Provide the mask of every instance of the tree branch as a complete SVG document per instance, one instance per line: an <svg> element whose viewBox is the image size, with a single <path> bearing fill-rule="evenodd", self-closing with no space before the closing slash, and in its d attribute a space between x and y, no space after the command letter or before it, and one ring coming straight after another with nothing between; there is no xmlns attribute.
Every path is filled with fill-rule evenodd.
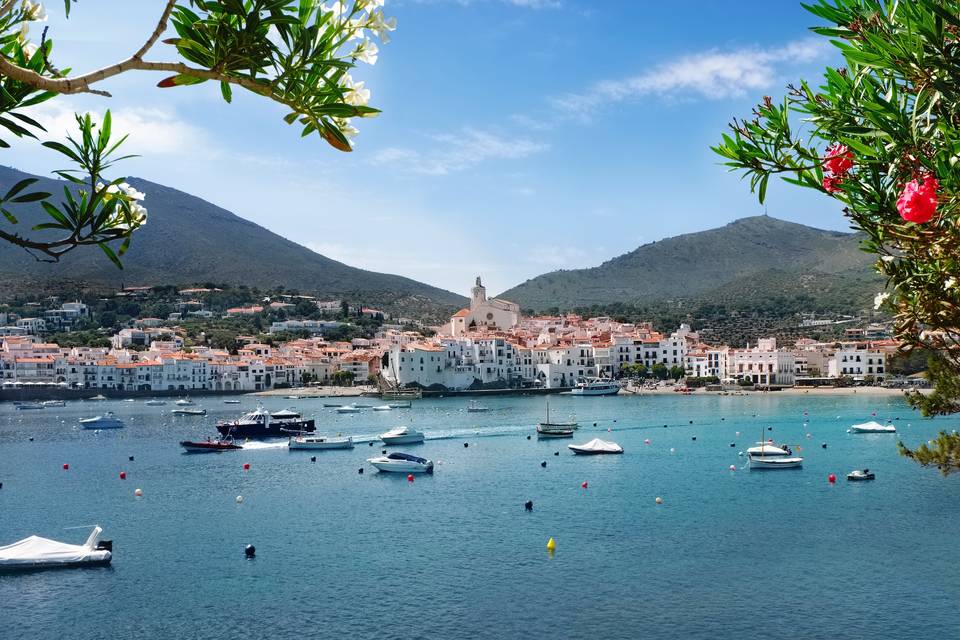
<svg viewBox="0 0 960 640"><path fill-rule="evenodd" d="M151 35L141 48L137 52L133 54L132 58L140 60L155 43L161 34L166 30L169 17L175 5L176 0L168 0L166 7L156 27Z"/></svg>

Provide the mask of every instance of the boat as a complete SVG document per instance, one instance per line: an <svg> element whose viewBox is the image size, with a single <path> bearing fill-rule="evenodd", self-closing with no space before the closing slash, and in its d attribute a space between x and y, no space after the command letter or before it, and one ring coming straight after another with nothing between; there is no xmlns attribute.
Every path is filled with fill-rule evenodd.
<svg viewBox="0 0 960 640"><path fill-rule="evenodd" d="M50 400L42 401L41 404L45 407L66 407L66 401L58 399L54 400Z"/></svg>
<svg viewBox="0 0 960 640"><path fill-rule="evenodd" d="M475 400L469 403L467 409L468 412L485 412L490 411L488 407L481 405Z"/></svg>
<svg viewBox="0 0 960 640"><path fill-rule="evenodd" d="M392 402L387 405L392 409L408 409L412 407L412 403L408 400L409 401L404 401Z"/></svg>
<svg viewBox="0 0 960 640"><path fill-rule="evenodd" d="M13 404L17 410L41 410L45 408L44 405L38 402L18 401Z"/></svg>
<svg viewBox="0 0 960 640"><path fill-rule="evenodd" d="M624 450L619 444L595 438L584 444L580 445L568 445L568 448L576 454L586 455L607 454L622 454Z"/></svg>
<svg viewBox="0 0 960 640"><path fill-rule="evenodd" d="M434 466L433 461L404 453L394 452L387 455L366 460L380 471L402 473L423 473L432 474Z"/></svg>
<svg viewBox="0 0 960 640"><path fill-rule="evenodd" d="M868 469L864 469L862 470L854 470L847 474L847 481L867 481L875 479L875 474Z"/></svg>
<svg viewBox="0 0 960 640"><path fill-rule="evenodd" d="M768 457L785 456L789 456L793 454L792 450L786 445L776 445L770 441L766 442L757 442L758 446L747 448L747 454Z"/></svg>
<svg viewBox="0 0 960 640"><path fill-rule="evenodd" d="M234 400L227 399L229 400L224 400L224 404L239 404L242 402L239 400L232 399Z"/></svg>
<svg viewBox="0 0 960 640"><path fill-rule="evenodd" d="M563 438L572 437L574 432L578 428L578 424L571 415L571 420L567 422L551 422L549 412L549 400L546 405L546 420L537 424L536 430L539 438Z"/></svg>
<svg viewBox="0 0 960 640"><path fill-rule="evenodd" d="M389 405L380 405L378 406L374 406L373 409L375 411L389 411L393 408Z"/></svg>
<svg viewBox="0 0 960 640"><path fill-rule="evenodd" d="M188 398L179 398L175 403L176 405L181 406L189 406L194 404L193 401Z"/></svg>
<svg viewBox="0 0 960 640"><path fill-rule="evenodd" d="M135 402L135 399L133 398L128 398L123 400L125 402Z"/></svg>
<svg viewBox="0 0 960 640"><path fill-rule="evenodd" d="M352 449L354 446L352 436L343 437L339 435L335 437L311 435L298 435L289 437L288 446L291 449Z"/></svg>
<svg viewBox="0 0 960 640"><path fill-rule="evenodd" d="M161 406L166 405L166 401L161 400L157 399L150 399L152 400L147 400L144 404L148 406Z"/></svg>
<svg viewBox="0 0 960 640"><path fill-rule="evenodd" d="M774 456L752 455L749 458L749 464L751 469L772 469L797 468L802 467L803 457Z"/></svg>
<svg viewBox="0 0 960 640"><path fill-rule="evenodd" d="M87 566L108 565L112 558L112 541L99 539L103 528L95 526L84 544L80 545L69 544L33 535L12 544L0 547L0 570L13 571Z"/></svg>
<svg viewBox="0 0 960 640"><path fill-rule="evenodd" d="M172 415L199 416L205 416L207 413L205 409L178 408L177 408L170 411Z"/></svg>
<svg viewBox="0 0 960 640"><path fill-rule="evenodd" d="M403 426L399 426L380 435L379 438L386 444L415 444L424 442L424 434L414 429Z"/></svg>
<svg viewBox="0 0 960 640"><path fill-rule="evenodd" d="M402 389L404 390L397 389L389 391L383 391L380 396L382 400L403 400L418 399L422 398L422 390L418 388L413 389Z"/></svg>
<svg viewBox="0 0 960 640"><path fill-rule="evenodd" d="M325 408L335 408L343 406L344 405L332 403L324 403L322 406Z"/></svg>
<svg viewBox="0 0 960 640"><path fill-rule="evenodd" d="M314 420L304 420L298 413L291 411L282 411L272 415L259 404L256 409L242 415L239 419L232 421L222 421L217 424L217 431L224 436L232 436L236 438L263 438L284 437L315 431Z"/></svg>
<svg viewBox="0 0 960 640"><path fill-rule="evenodd" d="M852 425L849 430L850 433L896 433L896 427L892 424L883 425L874 421L865 423L861 424Z"/></svg>
<svg viewBox="0 0 960 640"><path fill-rule="evenodd" d="M232 438L228 437L215 440L197 441L180 441L180 445L185 449L187 453L203 453L229 451L242 449L242 447L234 442Z"/></svg>
<svg viewBox="0 0 960 640"><path fill-rule="evenodd" d="M124 424L120 419L116 418L112 412L107 412L102 415L90 418L80 419L79 424L85 429L110 429L123 428Z"/></svg>
<svg viewBox="0 0 960 640"><path fill-rule="evenodd" d="M105 396L101 394L98 394L88 399L94 401L103 401L107 400L106 396Z"/></svg>
<svg viewBox="0 0 960 640"><path fill-rule="evenodd" d="M351 405L346 405L337 407L336 411L341 414L352 413L359 413L361 410L361 408L353 404L349 404Z"/></svg>
<svg viewBox="0 0 960 640"><path fill-rule="evenodd" d="M569 393L573 395L586 396L609 395L616 395L621 390L621 386L617 381L599 378L587 378L579 381L576 385Z"/></svg>

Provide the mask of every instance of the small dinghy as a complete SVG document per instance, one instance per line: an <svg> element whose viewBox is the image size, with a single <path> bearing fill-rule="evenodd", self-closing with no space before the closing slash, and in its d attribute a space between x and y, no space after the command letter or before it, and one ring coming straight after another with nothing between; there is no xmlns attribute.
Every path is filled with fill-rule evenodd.
<svg viewBox="0 0 960 640"><path fill-rule="evenodd" d="M607 454L622 454L624 450L619 444L596 438L582 445L568 445L568 448L576 454L586 455Z"/></svg>
<svg viewBox="0 0 960 640"><path fill-rule="evenodd" d="M205 409L193 409L177 408L170 411L172 415L199 416L205 416L207 412Z"/></svg>
<svg viewBox="0 0 960 640"><path fill-rule="evenodd" d="M150 399L152 400L147 400L144 404L148 406L161 406L166 405L166 402L162 400L156 399Z"/></svg>
<svg viewBox="0 0 960 640"><path fill-rule="evenodd" d="M195 404L188 398L179 398L175 403L176 405L181 406L189 406Z"/></svg>
<svg viewBox="0 0 960 640"><path fill-rule="evenodd" d="M875 479L875 474L868 469L864 469L862 470L854 470L847 474L847 481L867 481Z"/></svg>
<svg viewBox="0 0 960 640"><path fill-rule="evenodd" d="M180 441L180 445L185 449L187 453L203 453L229 451L242 449L242 447L234 442L232 438L228 437L223 439L200 441Z"/></svg>
<svg viewBox="0 0 960 640"><path fill-rule="evenodd" d="M389 405L378 405L380 406L375 406L373 407L373 411L389 411L393 408Z"/></svg>
<svg viewBox="0 0 960 640"><path fill-rule="evenodd" d="M873 421L867 423L852 425L848 431L852 433L896 433L896 429L894 425L890 424L884 425Z"/></svg>
<svg viewBox="0 0 960 640"><path fill-rule="evenodd" d="M239 404L242 402L239 400L232 399L234 400L223 400L224 404Z"/></svg>
<svg viewBox="0 0 960 640"><path fill-rule="evenodd" d="M412 444L423 443L425 437L423 433L414 429L403 426L399 426L384 433L379 436L382 441L386 444Z"/></svg>
<svg viewBox="0 0 960 640"><path fill-rule="evenodd" d="M803 457L771 456L750 456L749 461L750 469L777 469L798 468L802 467Z"/></svg>
<svg viewBox="0 0 960 640"><path fill-rule="evenodd" d="M334 437L310 435L298 435L289 437L288 445L289 449L352 449L354 444L351 436L345 437L340 436Z"/></svg>
<svg viewBox="0 0 960 640"><path fill-rule="evenodd" d="M84 545L75 545L56 541L34 535L9 545L0 546L0 571L15 571L54 568L105 565L110 563L112 558L112 541L100 541L101 527L95 526Z"/></svg>
<svg viewBox="0 0 960 640"><path fill-rule="evenodd" d="M433 474L434 463L430 460L404 453L395 452L387 455L366 460L380 471L388 472L407 473L422 473Z"/></svg>
<svg viewBox="0 0 960 640"><path fill-rule="evenodd" d="M391 409L408 409L412 407L411 401L401 401L399 402L393 402L388 405Z"/></svg>
<svg viewBox="0 0 960 640"><path fill-rule="evenodd" d="M124 424L120 419L116 418L112 412L107 412L102 415L90 418L80 419L79 423L83 429L114 429L123 428Z"/></svg>
<svg viewBox="0 0 960 640"><path fill-rule="evenodd" d="M352 413L359 413L361 410L361 408L353 404L348 405L340 406L336 408L337 413L345 414Z"/></svg>

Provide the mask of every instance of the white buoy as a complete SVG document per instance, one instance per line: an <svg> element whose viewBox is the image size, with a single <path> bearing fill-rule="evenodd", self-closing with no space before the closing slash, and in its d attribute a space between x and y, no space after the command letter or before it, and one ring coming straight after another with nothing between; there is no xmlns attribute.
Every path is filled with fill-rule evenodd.
<svg viewBox="0 0 960 640"><path fill-rule="evenodd" d="M675 448L670 448L670 453L675 453Z"/></svg>
<svg viewBox="0 0 960 640"><path fill-rule="evenodd" d="M657 496L655 500L655 503L659 505L660 503L661 505L663 501L661 497Z"/></svg>
<svg viewBox="0 0 960 640"><path fill-rule="evenodd" d="M235 501L236 499L236 503L240 504L241 503L245 500L244 499L242 495L237 495Z"/></svg>
<svg viewBox="0 0 960 640"><path fill-rule="evenodd" d="M134 495L137 497L142 497L143 493L141 489L140 488L136 488L134 492Z"/></svg>

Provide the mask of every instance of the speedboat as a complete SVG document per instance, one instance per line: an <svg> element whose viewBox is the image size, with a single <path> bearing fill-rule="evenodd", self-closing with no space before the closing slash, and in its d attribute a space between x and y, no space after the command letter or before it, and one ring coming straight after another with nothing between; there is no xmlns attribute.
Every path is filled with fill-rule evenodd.
<svg viewBox="0 0 960 640"><path fill-rule="evenodd" d="M88 399L94 401L102 401L107 400L106 396L105 396L101 394L98 394Z"/></svg>
<svg viewBox="0 0 960 640"><path fill-rule="evenodd" d="M336 408L337 413L345 414L350 413L359 413L362 409L354 404L340 406Z"/></svg>
<svg viewBox="0 0 960 640"><path fill-rule="evenodd" d="M150 399L152 400L147 400L144 404L148 406L162 406L166 404L166 401L161 400L157 399Z"/></svg>
<svg viewBox="0 0 960 640"><path fill-rule="evenodd" d="M596 438L582 445L568 445L568 448L576 454L586 455L607 454L622 454L624 450L619 444Z"/></svg>
<svg viewBox="0 0 960 640"><path fill-rule="evenodd" d="M403 426L399 426L384 433L379 436L382 441L386 444L415 444L424 442L424 434L414 429Z"/></svg>
<svg viewBox="0 0 960 640"><path fill-rule="evenodd" d="M60 542L34 535L6 546L0 546L0 570L11 571L86 566L108 565L112 558L112 541L98 539L103 528L95 526L84 544L76 545Z"/></svg>
<svg viewBox="0 0 960 640"><path fill-rule="evenodd" d="M314 419L304 420L298 413L289 410L279 411L272 415L259 404L255 410L247 413L234 421L218 423L217 429L222 436L230 435L236 438L264 438L283 437L315 431Z"/></svg>
<svg viewBox="0 0 960 640"><path fill-rule="evenodd" d="M536 428L537 433L539 438L572 438L576 427L575 425L556 423L539 423Z"/></svg>
<svg viewBox="0 0 960 640"><path fill-rule="evenodd" d="M772 456L752 455L749 458L749 464L751 469L775 469L798 468L802 467L803 457Z"/></svg>
<svg viewBox="0 0 960 640"><path fill-rule="evenodd" d="M393 402L388 405L392 409L396 409L411 408L412 406L411 401L401 401L397 402Z"/></svg>
<svg viewBox="0 0 960 640"><path fill-rule="evenodd" d="M616 381L597 378L590 378L579 381L570 393L573 395L587 396L602 395L616 395L621 389L620 384Z"/></svg>
<svg viewBox="0 0 960 640"><path fill-rule="evenodd" d="M850 427L849 432L854 433L896 433L896 429L894 425L891 424L883 425L874 421L853 425Z"/></svg>
<svg viewBox="0 0 960 640"><path fill-rule="evenodd" d="M374 406L373 409L375 411L389 411L393 408L389 405L380 405L378 406Z"/></svg>
<svg viewBox="0 0 960 640"><path fill-rule="evenodd" d="M343 437L339 436L335 437L311 435L298 435L289 437L288 445L289 449L352 449L354 446L353 440L351 436Z"/></svg>
<svg viewBox="0 0 960 640"><path fill-rule="evenodd" d="M107 412L102 415L90 418L80 419L79 424L85 429L110 429L123 428L124 424L120 419L116 418L112 412Z"/></svg>
<svg viewBox="0 0 960 640"><path fill-rule="evenodd" d="M875 474L868 469L864 469L862 470L854 470L847 474L847 481L867 481L875 479Z"/></svg>
<svg viewBox="0 0 960 640"><path fill-rule="evenodd" d="M369 459L367 461L379 470L385 472L408 473L423 473L432 474L434 466L433 461L404 453L394 452L387 455Z"/></svg>
<svg viewBox="0 0 960 640"><path fill-rule="evenodd" d="M15 408L18 410L40 410L45 408L44 405L38 402L31 402L19 401L14 403Z"/></svg>
<svg viewBox="0 0 960 640"><path fill-rule="evenodd" d="M196 416L206 416L206 409L176 408L171 410L171 414L175 415Z"/></svg>
<svg viewBox="0 0 960 640"><path fill-rule="evenodd" d="M195 404L188 398L179 398L175 403L176 405L181 406L189 406Z"/></svg>
<svg viewBox="0 0 960 640"><path fill-rule="evenodd" d="M468 406L467 409L468 412L485 412L490 411L488 407L481 405L475 401L471 401Z"/></svg>
<svg viewBox="0 0 960 640"><path fill-rule="evenodd" d="M790 456L794 452L786 445L776 445L771 442L757 442L758 446L747 448L747 454L753 456L773 457L782 456Z"/></svg>
<svg viewBox="0 0 960 640"><path fill-rule="evenodd" d="M42 401L41 404L45 407L66 407L66 402L61 399L55 399L51 400Z"/></svg>
<svg viewBox="0 0 960 640"><path fill-rule="evenodd" d="M185 449L187 453L203 453L229 451L242 449L242 447L234 443L233 439L228 437L223 439L200 441L180 441L180 445Z"/></svg>

